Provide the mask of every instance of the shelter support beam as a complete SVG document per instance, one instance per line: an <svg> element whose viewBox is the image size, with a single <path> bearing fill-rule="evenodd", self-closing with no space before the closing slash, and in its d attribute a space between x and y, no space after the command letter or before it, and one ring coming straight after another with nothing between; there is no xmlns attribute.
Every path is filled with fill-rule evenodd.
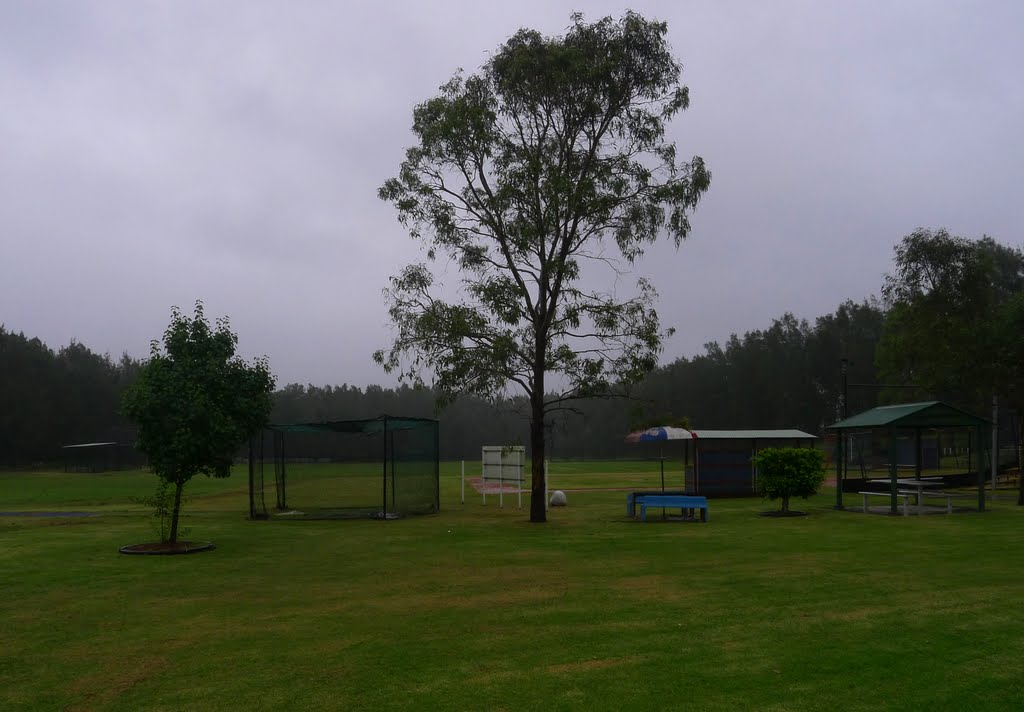
<svg viewBox="0 0 1024 712"><path fill-rule="evenodd" d="M979 512L985 511L985 479L983 446L984 428L979 424L973 429L975 434L974 443L977 454L977 474L978 496L978 508Z"/></svg>
<svg viewBox="0 0 1024 712"><path fill-rule="evenodd" d="M898 506L897 502L898 492L898 465L898 447L897 436L895 428L889 428L890 439L889 448L890 470L891 506L890 513L894 515L898 514Z"/></svg>
<svg viewBox="0 0 1024 712"><path fill-rule="evenodd" d="M844 510L843 500L844 480L843 476L845 459L844 446L844 433L841 429L837 431L836 440L836 457L835 461L836 473L836 500L835 509L840 510Z"/></svg>

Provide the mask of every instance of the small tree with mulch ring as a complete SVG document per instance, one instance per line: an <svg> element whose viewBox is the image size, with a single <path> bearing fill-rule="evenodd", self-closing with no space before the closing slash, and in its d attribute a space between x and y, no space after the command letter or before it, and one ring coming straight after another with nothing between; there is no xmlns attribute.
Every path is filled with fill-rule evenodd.
<svg viewBox="0 0 1024 712"><path fill-rule="evenodd" d="M157 340L152 343L150 357L124 395L124 413L139 425L138 448L148 456L150 468L174 496L170 504L170 524L165 541L155 548L164 552L188 551L188 542L178 542L178 524L184 486L193 476L201 473L215 477L229 477L234 455L243 442L267 423L271 409L274 378L265 359L257 359L250 365L236 355L237 336L232 332L226 319L219 319L213 326L205 319L202 303L196 301L194 318L185 317L177 308L172 310L172 319L163 337L163 350Z"/></svg>
<svg viewBox="0 0 1024 712"><path fill-rule="evenodd" d="M790 514L789 501L791 497L800 497L805 499L817 493L825 478L825 467L823 454L818 450L810 448L768 448L761 450L752 460L757 469L757 489L761 495L771 500L782 498L782 510L778 513L784 516Z"/></svg>

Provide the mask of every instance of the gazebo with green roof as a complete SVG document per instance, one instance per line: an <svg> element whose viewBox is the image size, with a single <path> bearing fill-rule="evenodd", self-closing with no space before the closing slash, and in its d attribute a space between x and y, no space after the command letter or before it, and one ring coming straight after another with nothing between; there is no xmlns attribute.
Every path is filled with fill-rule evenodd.
<svg viewBox="0 0 1024 712"><path fill-rule="evenodd" d="M845 431L866 429L888 431L890 438L890 450L889 465L891 498L890 511L894 514L898 513L897 498L898 483L897 430L913 430L919 442L921 429L962 427L971 429L973 449L977 454L978 510L983 512L985 507L983 449L983 434L991 422L939 401L928 401L876 407L837 422L826 429L836 432L839 451L836 461L836 507L842 510L843 480L843 435ZM920 455L917 459L916 476L920 479Z"/></svg>

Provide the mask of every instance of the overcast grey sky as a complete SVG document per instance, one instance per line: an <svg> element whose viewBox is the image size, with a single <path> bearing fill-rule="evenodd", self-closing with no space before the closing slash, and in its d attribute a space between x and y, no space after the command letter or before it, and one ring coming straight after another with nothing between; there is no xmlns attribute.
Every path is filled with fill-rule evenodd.
<svg viewBox="0 0 1024 712"><path fill-rule="evenodd" d="M651 1L633 3L538 1L511 3L459 2L189 2L0 0L0 323L59 347L76 338L98 352L143 356L168 323L170 307L204 299L208 316L229 315L245 356L267 354L280 383L393 384L370 358L390 337L381 291L401 266L420 258L420 247L404 233L391 206L375 198L378 186L396 172L411 136L411 111L460 67L474 71L501 42L522 26L561 35L575 9L591 20L630 8L669 23L669 37L691 92L691 107L670 125L681 156L702 155L713 173L712 187L693 218L693 233L678 251L667 242L652 248L635 269L658 286L663 324L678 327L662 361L700 353L704 343L760 327L787 310L809 319L878 292L897 240L918 226L947 228L966 237L987 234L1016 247L1024 240L1024 94L1022 90L1024 2Z"/></svg>

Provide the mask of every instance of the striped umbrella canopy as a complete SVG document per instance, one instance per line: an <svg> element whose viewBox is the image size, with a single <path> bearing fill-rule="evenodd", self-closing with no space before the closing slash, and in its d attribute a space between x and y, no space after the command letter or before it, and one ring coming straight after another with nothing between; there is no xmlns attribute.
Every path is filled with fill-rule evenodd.
<svg viewBox="0 0 1024 712"><path fill-rule="evenodd" d="M668 426L657 426L644 430L631 433L624 439L629 443L654 442L664 442L676 440L685 441L695 439L694 434L690 431L683 428ZM662 456L661 461L661 488L664 493L665 489L664 474L664 459Z"/></svg>
<svg viewBox="0 0 1024 712"><path fill-rule="evenodd" d="M629 443L648 442L661 442L673 440L692 440L694 436L692 432L682 428L667 426L657 426L641 431L637 431L629 434L624 440Z"/></svg>

